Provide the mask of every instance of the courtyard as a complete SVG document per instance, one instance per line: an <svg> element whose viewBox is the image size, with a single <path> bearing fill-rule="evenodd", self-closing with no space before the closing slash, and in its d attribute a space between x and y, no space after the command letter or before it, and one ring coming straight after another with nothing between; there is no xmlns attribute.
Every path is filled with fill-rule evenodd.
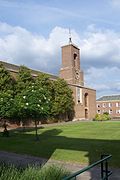
<svg viewBox="0 0 120 180"><path fill-rule="evenodd" d="M85 166L90 164L100 159L101 154L111 154L112 158L110 161L110 166L116 168L120 168L120 162L119 164L120 154L120 122L106 121L108 122L79 122L58 124L56 125L40 126L38 131L39 135L39 141L35 141L35 132L33 128L26 128L25 132L15 129L10 131L10 137L4 137L0 136L0 150L2 151L13 152L21 154L25 154L39 157L54 160L65 162L74 163L80 164Z"/></svg>

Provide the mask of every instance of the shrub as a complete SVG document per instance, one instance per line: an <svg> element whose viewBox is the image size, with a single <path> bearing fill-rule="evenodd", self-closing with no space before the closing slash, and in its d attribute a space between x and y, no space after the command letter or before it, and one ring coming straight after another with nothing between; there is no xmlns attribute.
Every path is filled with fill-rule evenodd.
<svg viewBox="0 0 120 180"><path fill-rule="evenodd" d="M106 112L102 114L96 114L95 118L92 120L97 121L106 121L111 119L111 118L108 112Z"/></svg>
<svg viewBox="0 0 120 180"><path fill-rule="evenodd" d="M6 180L4 179L9 180L19 180L20 178L20 171L17 171L19 170L12 165L10 165L10 166L5 164L1 164L0 167L0 180Z"/></svg>
<svg viewBox="0 0 120 180"><path fill-rule="evenodd" d="M11 165L1 164L0 167L0 180L12 180L10 179L15 180L41 180L39 179L44 180L60 180L64 177L70 174L68 173L70 172L68 172L64 169L61 167L54 165L49 165L49 166L47 165L41 168L37 166L32 166L32 167L30 166L24 169L18 168L14 167L16 166Z"/></svg>

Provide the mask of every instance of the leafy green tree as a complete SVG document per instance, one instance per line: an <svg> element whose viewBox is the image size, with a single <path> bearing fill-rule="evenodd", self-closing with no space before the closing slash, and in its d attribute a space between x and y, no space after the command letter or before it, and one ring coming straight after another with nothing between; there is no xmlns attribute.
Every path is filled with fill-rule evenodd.
<svg viewBox="0 0 120 180"><path fill-rule="evenodd" d="M31 70L29 69L25 66L20 66L18 74L18 81L20 81L25 82L23 83L29 82L33 80L33 78L31 74Z"/></svg>
<svg viewBox="0 0 120 180"><path fill-rule="evenodd" d="M22 91L23 92L16 94L18 95L15 95L14 99L14 103L12 109L12 119L13 121L19 123L20 125L21 123L24 128L24 126L28 120L29 116L28 111L27 113L27 109L25 105L24 98L24 92Z"/></svg>
<svg viewBox="0 0 120 180"><path fill-rule="evenodd" d="M7 119L11 120L12 114L13 99L14 95L15 81L10 74L5 68L2 63L1 65L0 63L0 120L3 121L4 119L4 125ZM8 133L7 129L5 127L5 133Z"/></svg>
<svg viewBox="0 0 120 180"><path fill-rule="evenodd" d="M35 80L35 83L39 85L48 89L51 89L52 87L52 81L50 80L50 76L46 74L42 73L38 75Z"/></svg>
<svg viewBox="0 0 120 180"><path fill-rule="evenodd" d="M58 118L64 117L70 119L71 119L74 113L74 103L72 95L72 91L68 86L68 85L65 80L58 78L57 80L53 82L53 94L52 98L53 96L52 105L52 109L51 111L54 116Z"/></svg>
<svg viewBox="0 0 120 180"><path fill-rule="evenodd" d="M16 92L16 93L20 93L24 90L28 88L34 81L34 80L31 74L31 70L24 66L20 66L19 71L17 77Z"/></svg>
<svg viewBox="0 0 120 180"><path fill-rule="evenodd" d="M5 118L13 118L14 120L18 120L23 122L24 124L28 119L32 119L35 121L36 133L36 138L37 136L37 121L40 121L46 119L51 116L54 117L60 118L65 117L70 117L71 115L74 111L74 104L72 94L72 90L70 89L65 81L61 79L57 79L56 81L52 81L48 75L42 73L37 77L34 79L31 74L31 71L26 67L21 65L18 75L16 79L16 85L15 83L8 72L3 66L4 65L0 65L0 73L1 77L0 81L1 89L1 94L0 98L1 98L0 106L1 110L0 113L0 117ZM16 91L13 92L14 88L13 87L14 83Z"/></svg>
<svg viewBox="0 0 120 180"><path fill-rule="evenodd" d="M12 109L14 101L13 100L13 95L11 90L7 90L9 91L4 92L6 91L0 91L0 117L3 119L10 119L12 116Z"/></svg>
<svg viewBox="0 0 120 180"><path fill-rule="evenodd" d="M3 65L4 64L0 64L0 91L13 90L14 90L14 85L15 81L10 74L5 68Z"/></svg>
<svg viewBox="0 0 120 180"><path fill-rule="evenodd" d="M22 119L23 117L23 121L29 118L33 120L35 123L36 139L38 139L37 126L37 122L47 118L50 114L51 101L51 97L49 93L43 85L43 87L37 84L38 83L33 83L33 84L19 94L17 94L15 98L15 102L14 113L16 117L20 117L20 115Z"/></svg>

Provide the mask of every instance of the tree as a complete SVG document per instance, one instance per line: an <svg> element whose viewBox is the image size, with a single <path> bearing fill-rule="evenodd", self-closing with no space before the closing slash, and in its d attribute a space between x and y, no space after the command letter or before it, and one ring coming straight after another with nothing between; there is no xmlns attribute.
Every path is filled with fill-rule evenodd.
<svg viewBox="0 0 120 180"><path fill-rule="evenodd" d="M16 94L18 95L15 95L14 99L14 103L12 109L12 120L16 121L14 122L19 122L20 125L21 123L24 128L24 124L28 121L29 115L29 113L28 113L24 99L25 95L24 97L24 92L22 91L23 92Z"/></svg>
<svg viewBox="0 0 120 180"><path fill-rule="evenodd" d="M38 75L35 79L32 77L31 72L27 67L23 66L21 66L17 77L15 86L16 92L15 90L13 94L12 84L13 82L11 77L9 73L5 70L3 66L1 64L0 74L1 72L1 81L0 81L2 89L1 92L1 100L0 105L1 109L0 113L0 117L7 118L13 118L14 120L18 120L23 122L24 123L28 120L30 119L35 121L36 135L36 139L37 137L37 121L41 121L51 116L54 117L60 118L67 117L70 119L71 114L75 113L74 112L74 104L72 94L72 90L70 89L65 81L61 79L58 79L54 81L50 80L49 76L45 74L42 73ZM5 86L5 88L2 87Z"/></svg>
<svg viewBox="0 0 120 180"><path fill-rule="evenodd" d="M24 90L28 88L34 81L34 80L31 74L31 70L24 66L20 66L19 71L17 77L16 92L16 93L20 93Z"/></svg>
<svg viewBox="0 0 120 180"><path fill-rule="evenodd" d="M36 87L37 86L42 87L44 90L45 88L45 90L50 98L51 99L51 103L48 104L51 105L50 109L52 108L52 98L54 90L53 89L53 82L54 81L50 80L50 76L46 74L42 73L40 74L39 74L35 80ZM49 113L50 116L51 110Z"/></svg>
<svg viewBox="0 0 120 180"><path fill-rule="evenodd" d="M35 83L39 85L48 89L51 89L52 87L52 81L50 80L50 76L46 74L42 73L38 75L35 80Z"/></svg>
<svg viewBox="0 0 120 180"><path fill-rule="evenodd" d="M12 91L9 90L5 92L4 91L0 91L0 117L4 119L8 119L11 118L12 114L12 109L11 111L13 104L13 98Z"/></svg>
<svg viewBox="0 0 120 180"><path fill-rule="evenodd" d="M10 74L5 68L2 63L1 65L0 63L0 91L14 90L14 87L15 81Z"/></svg>
<svg viewBox="0 0 120 180"><path fill-rule="evenodd" d="M48 92L44 86L41 86L37 83L31 83L33 84L26 89L17 95L16 94L15 100L14 106L15 105L14 111L15 109L14 114L18 117L22 115L23 121L29 118L35 122L36 140L38 140L37 123L37 122L47 118L48 117L50 113L51 101L50 102L51 98L50 93Z"/></svg>
<svg viewBox="0 0 120 180"><path fill-rule="evenodd" d="M13 111L12 112L13 102L14 102L13 99L13 92L10 90L5 91L7 92L1 91L0 92L0 119L3 120L4 120L4 125L3 123L4 130L3 135L5 136L9 136L9 133L7 129L7 124L6 120L11 119Z"/></svg>
<svg viewBox="0 0 120 180"><path fill-rule="evenodd" d="M58 78L57 80L53 82L53 97L52 110L52 114L58 118L64 117L70 119L71 119L74 113L74 103L72 95L72 91L68 86L68 85L65 80Z"/></svg>
<svg viewBox="0 0 120 180"><path fill-rule="evenodd" d="M9 133L7 129L7 124L6 120L11 119L12 115L13 98L14 94L15 81L10 74L5 68L2 63L1 65L0 63L0 120L2 121L4 120L3 126L4 128L3 135L5 136L9 136Z"/></svg>
<svg viewBox="0 0 120 180"><path fill-rule="evenodd" d="M25 106L23 109L24 103L23 105L22 99L24 91L28 89L32 84L33 82L34 84L34 80L31 74L31 70L29 69L25 66L20 66L19 69L19 71L16 78L15 92L14 95L15 93L14 100L14 106L12 107L13 115L13 120L17 122L22 123L23 126L28 119L27 110L26 111Z"/></svg>

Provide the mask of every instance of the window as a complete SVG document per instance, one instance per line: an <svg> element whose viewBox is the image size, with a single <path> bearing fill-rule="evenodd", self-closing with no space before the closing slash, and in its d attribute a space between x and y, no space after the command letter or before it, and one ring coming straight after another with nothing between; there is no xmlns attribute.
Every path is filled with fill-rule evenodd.
<svg viewBox="0 0 120 180"><path fill-rule="evenodd" d="M103 107L105 108L106 107L106 103L103 103Z"/></svg>
<svg viewBox="0 0 120 180"><path fill-rule="evenodd" d="M109 111L109 114L112 114L113 113L111 108Z"/></svg>
<svg viewBox="0 0 120 180"><path fill-rule="evenodd" d="M76 91L77 98L76 96L77 100L77 104L80 103L82 103L82 88L77 87L77 93Z"/></svg>
<svg viewBox="0 0 120 180"><path fill-rule="evenodd" d="M116 114L120 114L120 109L118 109L117 111L116 109Z"/></svg>
<svg viewBox="0 0 120 180"><path fill-rule="evenodd" d="M118 103L116 103L116 107L118 107Z"/></svg>
<svg viewBox="0 0 120 180"><path fill-rule="evenodd" d="M73 60L73 65L76 69L76 67L77 63L76 65L77 61L76 63L77 55L75 52L73 55L74 62Z"/></svg>
<svg viewBox="0 0 120 180"><path fill-rule="evenodd" d="M116 107L120 107L120 102L117 102L116 105Z"/></svg>
<svg viewBox="0 0 120 180"><path fill-rule="evenodd" d="M108 107L112 107L112 103L108 103Z"/></svg>
<svg viewBox="0 0 120 180"><path fill-rule="evenodd" d="M101 107L100 104L97 104L97 108Z"/></svg>
<svg viewBox="0 0 120 180"><path fill-rule="evenodd" d="M79 104L80 102L80 88L77 88L77 100Z"/></svg>
<svg viewBox="0 0 120 180"><path fill-rule="evenodd" d="M74 61L77 57L77 54L75 52L74 55Z"/></svg>
<svg viewBox="0 0 120 180"><path fill-rule="evenodd" d="M106 112L105 108L103 111L102 109L102 113L105 113Z"/></svg>
<svg viewBox="0 0 120 180"><path fill-rule="evenodd" d="M88 93L85 93L84 97L85 107L89 106L88 105Z"/></svg>
<svg viewBox="0 0 120 180"><path fill-rule="evenodd" d="M100 114L101 114L101 110L97 110L97 113Z"/></svg>

